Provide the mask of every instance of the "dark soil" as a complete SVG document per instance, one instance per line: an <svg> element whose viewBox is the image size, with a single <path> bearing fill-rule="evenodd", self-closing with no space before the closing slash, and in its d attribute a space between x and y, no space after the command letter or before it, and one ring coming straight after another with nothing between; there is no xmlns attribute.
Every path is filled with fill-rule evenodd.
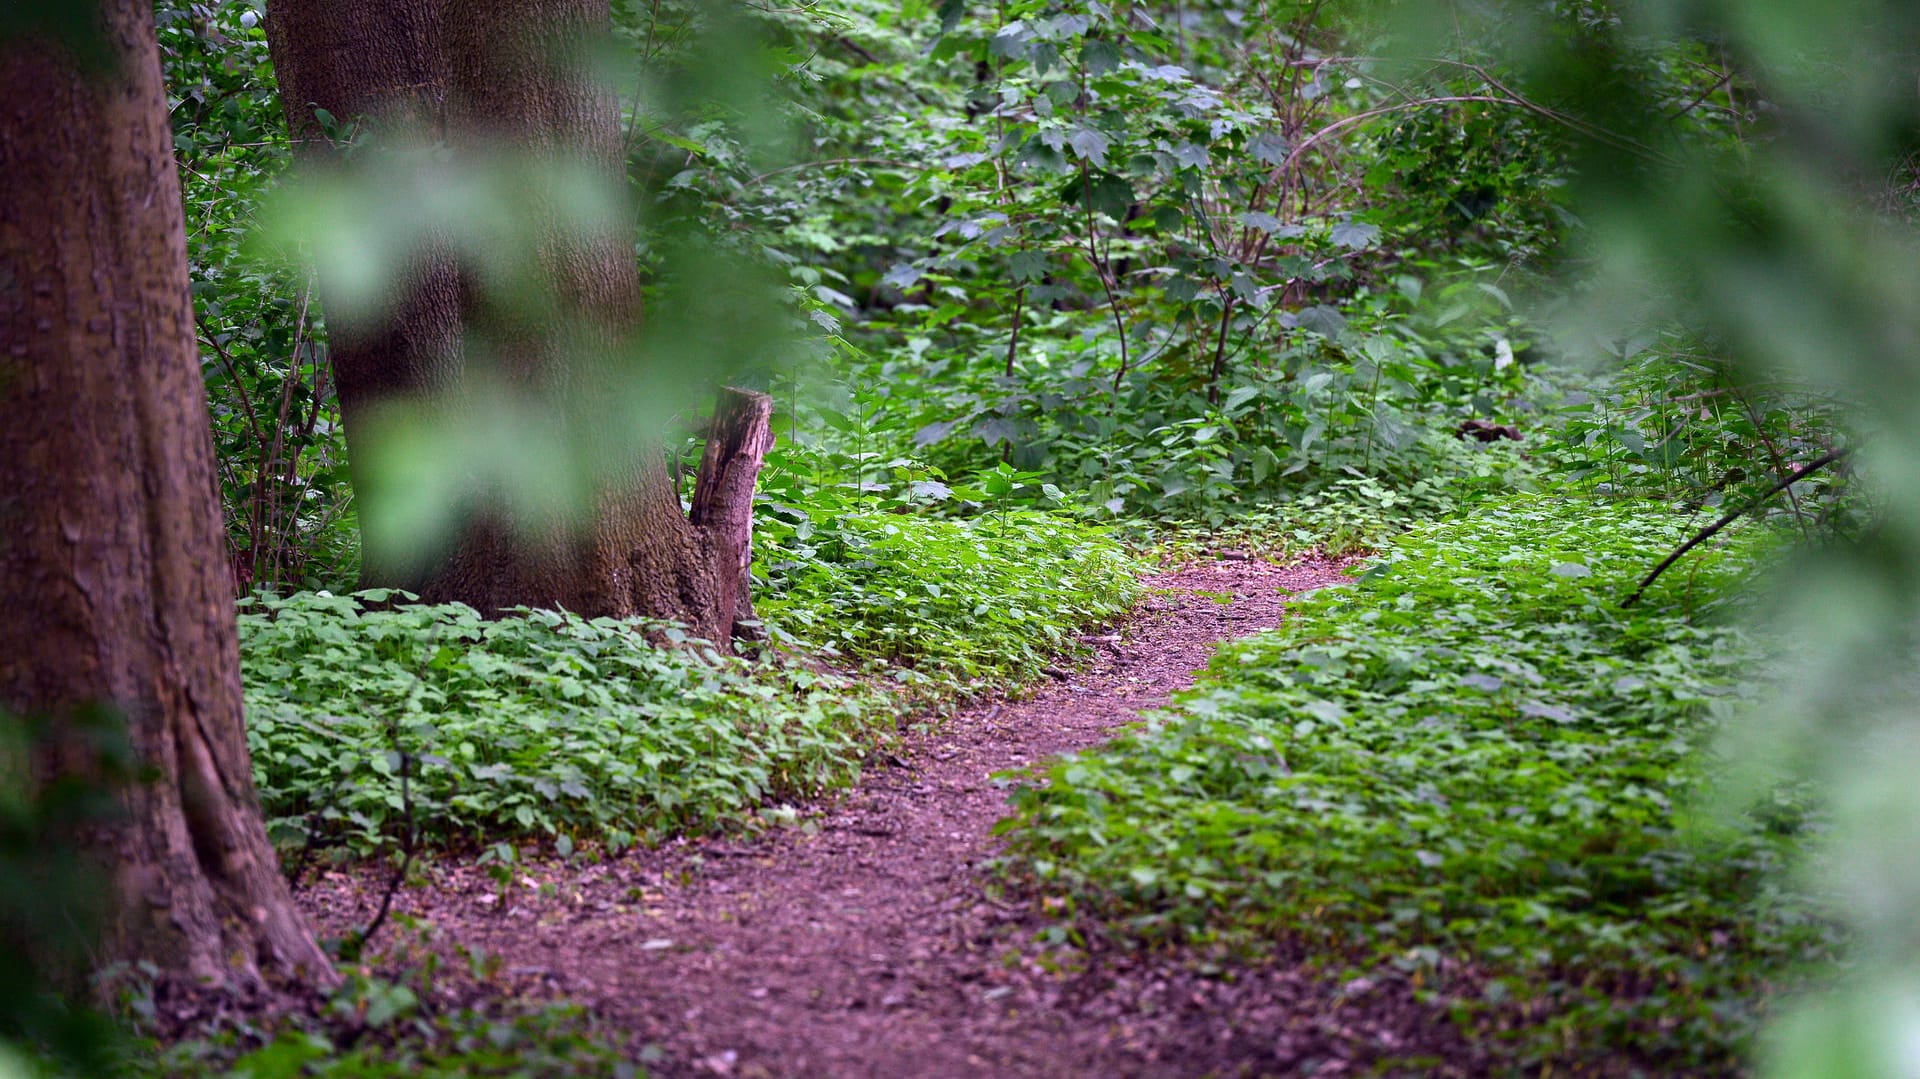
<svg viewBox="0 0 1920 1079"><path fill-rule="evenodd" d="M438 865L431 885L400 894L395 908L432 922L447 940L497 954L516 981L591 1005L611 1026L630 1033L658 1076L1136 1076L1350 1074L1392 1057L1419 1074L1472 1072L1479 1057L1438 1011L1415 1002L1412 987L1390 973L1337 985L1278 956L1265 964L1216 967L1194 952L1045 947L1034 936L1051 922L1033 899L1004 897L985 867L998 848L989 831L1006 810L1005 790L989 776L1094 745L1189 684L1219 642L1278 624L1286 595L1341 580L1337 564L1307 561L1287 568L1239 558L1156 577L1147 611L1121 632L1089 638L1096 655L1084 669L1064 672L1026 698L974 705L907 737L901 752L878 759L863 784L794 827L747 839L682 842L597 865L536 865L506 898L482 868ZM367 915L377 897L376 879L336 874L305 894L316 917L336 934Z"/></svg>

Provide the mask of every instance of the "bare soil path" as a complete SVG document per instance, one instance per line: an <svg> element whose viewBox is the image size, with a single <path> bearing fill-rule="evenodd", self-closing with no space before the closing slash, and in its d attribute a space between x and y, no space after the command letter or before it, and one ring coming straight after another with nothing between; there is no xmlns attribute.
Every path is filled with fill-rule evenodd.
<svg viewBox="0 0 1920 1079"><path fill-rule="evenodd" d="M682 842L599 865L542 867L534 874L547 886L516 891L503 905L493 882L472 866L440 867L432 886L403 893L395 905L434 922L452 940L499 954L513 975L591 1006L647 1049L655 1075L946 1077L1348 1073L1358 1060L1418 1051L1459 1063L1469 1053L1391 977L1341 990L1282 961L1223 977L1199 974L1183 957L1108 950L1070 972L1050 971L1030 937L1043 922L1029 906L997 900L983 867L998 851L990 829L1006 813L1006 793L990 776L1096 744L1189 684L1217 643L1279 624L1287 595L1341 580L1337 564L1307 561L1284 569L1253 559L1194 566L1153 579L1148 611L1119 633L1095 638L1096 659L1020 700L971 705L877 764L861 784L809 819L813 825L742 840ZM329 929L348 925L372 903L365 884L338 877L305 896Z"/></svg>

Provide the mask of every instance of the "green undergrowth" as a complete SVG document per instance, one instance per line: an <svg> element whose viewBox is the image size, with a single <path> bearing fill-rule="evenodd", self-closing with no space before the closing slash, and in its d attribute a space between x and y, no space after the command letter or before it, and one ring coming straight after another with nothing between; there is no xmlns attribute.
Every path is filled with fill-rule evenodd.
<svg viewBox="0 0 1920 1079"><path fill-rule="evenodd" d="M896 679L930 692L970 692L1030 680L1070 650L1084 627L1113 619L1131 608L1138 595L1137 564L1105 530L1056 514L1015 508L968 517L923 517L893 509L845 506L823 501L803 508L787 507L760 525L755 540L767 582L755 605L758 613L793 646L817 653L879 663Z"/></svg>
<svg viewBox="0 0 1920 1079"><path fill-rule="evenodd" d="M1511 1040L1522 1060L1596 1060L1599 1053L1641 1054L1649 1060L1723 1066L1750 1031L1761 991L1783 963L1824 953L1828 931L1805 903L1764 889L1809 826L1809 810L1787 792L1736 830L1695 828L1685 807L1709 771L1702 744L1755 687L1761 648L1726 616L1769 544L1760 532L1705 550L1661 580L1638 607L1619 606L1639 576L1698 523L1659 504L1516 498L1407 533L1362 580L1297 600L1284 628L1223 647L1198 687L1133 733L1048 768L1045 786L1017 789L1003 870L1122 935L1308 947L1362 972L1378 963L1425 971L1430 995L1483 1035ZM1432 977L1444 958L1476 972L1450 995Z"/></svg>
<svg viewBox="0 0 1920 1079"><path fill-rule="evenodd" d="M1127 610L1136 592L1131 560L1101 531L1069 519L1024 511L951 521L874 511L839 515L807 529L769 529L762 556L773 555L772 579L759 592L759 613L785 647L751 659L688 640L677 627L525 610L491 621L464 606L391 603L405 594L265 596L245 601L240 616L241 652L255 774L276 843L295 853L321 844L361 856L392 849L411 831L429 845L493 844L497 857L510 858L519 839L549 840L564 855L587 841L615 849L674 833L756 824L762 805L847 785L857 779L862 758L892 737L904 700L868 678L826 670L818 659L871 661L927 692L973 690L1028 679L1071 644L1077 629Z"/></svg>
<svg viewBox="0 0 1920 1079"><path fill-rule="evenodd" d="M238 1008L224 990L156 982L147 974L115 977L110 991L116 1023L98 1013L77 1011L100 1027L89 1041L0 1043L0 1075L10 1079L297 1079L413 1079L570 1079L581 1076L643 1079L660 1050L650 1046L631 1052L629 1040L581 1006L528 995L497 954L446 941L429 925L400 915L379 957L338 967L339 985L310 993L284 993L271 1009Z"/></svg>
<svg viewBox="0 0 1920 1079"><path fill-rule="evenodd" d="M406 832L408 814L422 837L435 843L547 836L566 854L582 838L617 848L670 831L710 828L747 815L762 799L815 792L852 781L871 742L891 719L879 697L848 679L780 659L750 660L698 645L662 647L648 633L680 633L673 627L532 610L489 621L464 605L369 607L390 595L374 591L353 598L311 593L248 601L239 618L253 764L272 835L283 845L302 846L314 832L364 854L392 845Z"/></svg>
<svg viewBox="0 0 1920 1079"><path fill-rule="evenodd" d="M614 1036L603 1030L581 1006L561 1004L486 1005L426 1013L409 986L358 976L334 995L324 1016L303 1022L279 1021L276 1029L246 1031L251 1035L271 1034L268 1043L235 1056L234 1032L186 1040L170 1047L149 1064L130 1067L120 1074L161 1077L220 1077L224 1079L295 1079L299 1077L336 1077L342 1079L461 1079L480 1076L501 1079L570 1079L584 1075L638 1079L648 1073L613 1047Z"/></svg>
<svg viewBox="0 0 1920 1079"><path fill-rule="evenodd" d="M301 1076L370 1079L497 1077L501 1079L562 1079L579 1076L644 1079L647 1049L634 1060L622 1044L627 1040L581 1006L529 997L498 955L445 940L438 929L402 916L378 956L339 968L340 985L270 1014L213 1007L183 1036L160 1043L131 1036L118 1051L126 1058L111 1074L143 1079L220 1076L224 1079L294 1079ZM136 1032L172 1019L150 991L126 993L122 1008Z"/></svg>
<svg viewBox="0 0 1920 1079"><path fill-rule="evenodd" d="M1536 481L1535 470L1512 442L1481 444L1442 437L1430 440L1435 468L1430 475L1397 482L1366 474L1350 473L1298 493L1285 501L1244 507L1224 523L1187 519L1146 519L1130 522L1125 531L1136 544L1170 562L1185 562L1224 550L1239 550L1267 558L1288 559L1310 554L1342 556L1379 549L1395 536L1419 522L1452 517L1490 498L1508 497L1530 488Z"/></svg>
<svg viewBox="0 0 1920 1079"><path fill-rule="evenodd" d="M577 1005L546 1005L501 1015L469 1008L428 1019L413 1019L392 1037L356 1040L345 1045L324 1032L285 1030L269 1044L242 1057L223 1072L198 1068L161 1074L188 1076L220 1075L224 1079L460 1079L574 1079L585 1076L637 1079L648 1074L608 1044L612 1036L599 1030L583 1008ZM377 1006L405 987L375 986L373 998Z"/></svg>

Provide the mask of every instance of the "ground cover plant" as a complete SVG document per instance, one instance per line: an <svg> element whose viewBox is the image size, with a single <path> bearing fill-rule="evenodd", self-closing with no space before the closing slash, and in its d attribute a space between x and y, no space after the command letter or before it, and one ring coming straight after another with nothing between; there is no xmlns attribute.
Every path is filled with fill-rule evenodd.
<svg viewBox="0 0 1920 1079"><path fill-rule="evenodd" d="M1449 1003L1481 1036L1504 1038L1526 1066L1591 1065L1617 1053L1664 1066L1727 1068L1752 1032L1760 999L1783 965L1823 957L1832 935L1811 904L1772 886L1812 827L1808 807L1787 788L1738 828L1717 832L1689 825L1689 808L1714 771L1702 748L1764 683L1754 664L1764 651L1727 615L1770 540L1752 532L1661 580L1635 608L1619 606L1650 562L1689 534L1690 517L1658 502L1536 497L1498 502L1454 519L1419 527L1393 543L1359 581L1299 600L1284 628L1227 646L1177 708L1103 748L1054 763L1041 785L1017 789L1005 872L1055 897L1096 933L1220 940L1243 948L1279 941L1361 976L1374 963L1423 968L1446 995L1443 961L1468 965L1483 980Z"/></svg>
<svg viewBox="0 0 1920 1079"><path fill-rule="evenodd" d="M134 1034L105 1047L114 1058L94 1071L69 1067L55 1075L111 1074L135 1079L212 1076L228 1079L292 1079L297 1076L379 1079L386 1077L561 1079L574 1076L644 1079L645 1063L599 1020L578 1006L529 997L496 955L456 945L448 950L434 928L403 916L377 950L341 967L342 979L333 989L300 997L265 1020L225 1006L218 996L192 986L127 982L119 992L121 1012L130 1018Z"/></svg>
<svg viewBox="0 0 1920 1079"><path fill-rule="evenodd" d="M1035 678L1048 666L1070 658L1081 632L1126 613L1138 594L1135 560L1101 530L1060 515L1021 509L969 517L918 519L885 510L808 505L774 529L760 548L771 587L758 612L784 636L823 654L877 662L896 679L930 690L978 692Z"/></svg>
<svg viewBox="0 0 1920 1079"><path fill-rule="evenodd" d="M240 624L250 747L271 830L290 851L324 839L357 854L391 850L415 833L430 844L492 845L504 853L521 837L555 843L564 855L587 841L614 850L668 834L750 823L761 804L813 795L856 780L863 759L890 739L912 696L890 696L818 660L837 655L850 665L871 660L931 693L1011 685L1061 658L1080 629L1126 611L1138 591L1128 558L1114 541L1073 519L1026 511L952 521L875 511L827 515L807 530L791 526L762 545L777 585L759 612L780 640L812 650L800 657L773 648L754 658L693 641L679 627L528 610L489 620L461 604L421 606L395 593L263 595L244 601Z"/></svg>
<svg viewBox="0 0 1920 1079"><path fill-rule="evenodd" d="M359 854L391 848L416 831L432 844L547 837L569 853L577 841L592 839L615 850L678 829L701 830L744 815L763 799L816 792L851 781L880 724L879 702L845 679L777 659L759 663L696 648L674 649L648 639L677 629L539 611L488 621L463 605L367 607L392 597L376 591L352 598L310 593L251 601L241 619L251 751L272 830L296 849L317 833L343 840Z"/></svg>

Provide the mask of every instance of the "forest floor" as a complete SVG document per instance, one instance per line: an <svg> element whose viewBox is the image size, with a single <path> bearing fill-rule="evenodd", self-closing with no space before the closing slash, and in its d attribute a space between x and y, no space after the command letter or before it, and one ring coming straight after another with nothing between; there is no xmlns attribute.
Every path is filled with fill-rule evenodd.
<svg viewBox="0 0 1920 1079"><path fill-rule="evenodd" d="M395 909L433 925L438 940L497 955L514 992L572 998L630 1037L655 1076L1131 1076L1351 1074L1384 1059L1446 1061L1445 1072L1472 1073L1477 1056L1438 1009L1416 1002L1414 988L1391 970L1342 984L1285 954L1223 965L1200 950L1128 948L1094 939L1082 947L1041 944L1038 933L1058 921L1031 898L1003 894L988 869L998 849L990 830L1008 809L1002 773L1096 744L1189 685L1220 642L1279 624L1287 594L1342 581L1340 564L1309 560L1286 568L1242 558L1187 567L1146 581L1154 591L1141 613L1117 632L1091 637L1093 660L1017 698L980 702L905 734L899 752L879 754L859 787L803 812L802 824L754 836L680 841L598 863L531 863L506 895L484 867L444 858L395 899ZM329 873L301 896L329 935L363 923L380 896L379 875Z"/></svg>

